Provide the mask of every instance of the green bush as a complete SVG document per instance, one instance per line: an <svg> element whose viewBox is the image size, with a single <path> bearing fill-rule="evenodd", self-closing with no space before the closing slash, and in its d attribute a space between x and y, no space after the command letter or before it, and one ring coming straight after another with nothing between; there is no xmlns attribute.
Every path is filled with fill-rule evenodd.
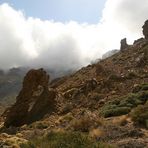
<svg viewBox="0 0 148 148"><path fill-rule="evenodd" d="M50 133L46 135L47 136L41 138L37 138L31 141L27 144L25 144L21 145L21 148L53 148L113 148L113 146L112 146L98 142L96 142L88 137L88 136L83 134L79 132L50 132Z"/></svg>
<svg viewBox="0 0 148 148"><path fill-rule="evenodd" d="M135 124L142 125L148 128L148 102L144 105L140 105L133 109L130 114L131 119L133 120Z"/></svg>
<svg viewBox="0 0 148 148"><path fill-rule="evenodd" d="M115 106L117 107L113 106L115 107L111 106L109 107L103 111L102 110L102 114L106 119L106 117L117 116L126 114L130 112L131 108L129 107L119 107Z"/></svg>
<svg viewBox="0 0 148 148"><path fill-rule="evenodd" d="M147 87L143 87L140 89L142 90L137 93L128 94L127 96L116 99L105 104L102 108L100 112L100 114L104 116L105 117L117 116L122 115L129 113L132 109L133 108L138 107L136 106L145 104L148 99L148 91L144 89Z"/></svg>

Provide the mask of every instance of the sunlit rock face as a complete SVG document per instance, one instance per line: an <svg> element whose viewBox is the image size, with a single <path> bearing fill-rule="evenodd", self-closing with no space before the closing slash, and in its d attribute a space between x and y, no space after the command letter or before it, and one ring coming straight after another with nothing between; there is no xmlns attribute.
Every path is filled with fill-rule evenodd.
<svg viewBox="0 0 148 148"><path fill-rule="evenodd" d="M55 103L56 93L54 90L49 90L48 88L49 80L49 76L43 69L39 69L37 70L31 69L26 75L23 82L23 85L22 89L16 99L16 103L9 109L7 115L6 114L5 126L9 127L10 126L20 126L24 124L28 124L32 122L40 119L47 113L51 113L54 111L55 107Z"/></svg>

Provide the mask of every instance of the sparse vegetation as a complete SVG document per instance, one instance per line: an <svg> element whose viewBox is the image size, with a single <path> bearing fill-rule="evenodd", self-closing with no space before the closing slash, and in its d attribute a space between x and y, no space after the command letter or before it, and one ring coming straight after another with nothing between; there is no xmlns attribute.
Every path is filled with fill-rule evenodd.
<svg viewBox="0 0 148 148"><path fill-rule="evenodd" d="M91 127L93 124L93 120L88 117L89 116L85 116L79 119L74 119L71 124L72 127L74 131L88 132Z"/></svg>
<svg viewBox="0 0 148 148"><path fill-rule="evenodd" d="M127 74L126 78L129 79L131 79L139 77L137 73L133 71L131 71Z"/></svg>
<svg viewBox="0 0 148 148"><path fill-rule="evenodd" d="M105 107L103 112L102 110L102 115L105 117L117 116L126 114L130 112L131 108L129 107L118 107L113 105L111 106L107 106L106 109Z"/></svg>
<svg viewBox="0 0 148 148"><path fill-rule="evenodd" d="M47 122L43 121L39 121L35 122L28 126L31 128L44 129L48 128L48 126L49 126Z"/></svg>
<svg viewBox="0 0 148 148"><path fill-rule="evenodd" d="M98 101L104 98L104 96L105 95L94 92L91 92L93 93L88 94L88 98L89 100L93 100Z"/></svg>
<svg viewBox="0 0 148 148"><path fill-rule="evenodd" d="M102 129L96 128L98 129L92 129L89 133L90 137L95 138L93 139L98 139L104 136L105 134L104 130Z"/></svg>
<svg viewBox="0 0 148 148"><path fill-rule="evenodd" d="M147 87L143 87L139 90L143 90L137 93L133 93L121 98L117 99L114 100L108 103L104 106L103 107L100 113L105 117L117 116L122 115L129 113L132 109L133 108L137 107L137 106L145 103L148 99L148 90L144 91L143 92L144 88L148 88Z"/></svg>
<svg viewBox="0 0 148 148"><path fill-rule="evenodd" d="M144 127L148 128L148 101L146 104L142 105L140 105L135 108L131 111L130 116L134 122L136 124L146 126Z"/></svg>
<svg viewBox="0 0 148 148"><path fill-rule="evenodd" d="M36 147L43 148L113 148L113 146L106 144L98 142L90 138L86 135L79 132L50 132L50 133L43 137L32 140L27 144L23 144L22 143L21 148L38 148Z"/></svg>
<svg viewBox="0 0 148 148"><path fill-rule="evenodd" d="M133 93L138 93L136 92L148 90L148 84L140 84L142 85L137 85L135 88L134 86Z"/></svg>
<svg viewBox="0 0 148 148"><path fill-rule="evenodd" d="M119 117L121 118L117 118L113 119L112 124L115 125L119 126L123 126L127 124L127 116L125 115L121 116Z"/></svg>
<svg viewBox="0 0 148 148"><path fill-rule="evenodd" d="M108 78L109 80L116 81L123 81L125 78L119 75L113 74L111 74Z"/></svg>

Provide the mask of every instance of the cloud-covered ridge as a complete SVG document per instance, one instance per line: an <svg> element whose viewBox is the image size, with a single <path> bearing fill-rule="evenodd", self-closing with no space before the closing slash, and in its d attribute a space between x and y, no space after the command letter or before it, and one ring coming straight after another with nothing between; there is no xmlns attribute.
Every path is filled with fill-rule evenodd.
<svg viewBox="0 0 148 148"><path fill-rule="evenodd" d="M21 66L44 67L48 67L53 69L62 70L75 69L85 65L89 63L90 61L101 57L102 54L109 50L119 48L119 43L121 38L127 37L130 42L137 38L141 37L141 27L144 22L148 17L148 2L146 1L141 2L140 0L134 1L136 0L107 0L105 7L103 11L103 15L101 21L98 20L98 24L79 24L78 22L72 21L64 23L59 22L55 22L52 20L48 20L44 21L38 18L26 17L22 11L16 10L7 3L0 5L0 67L5 69L9 68L13 66Z"/></svg>

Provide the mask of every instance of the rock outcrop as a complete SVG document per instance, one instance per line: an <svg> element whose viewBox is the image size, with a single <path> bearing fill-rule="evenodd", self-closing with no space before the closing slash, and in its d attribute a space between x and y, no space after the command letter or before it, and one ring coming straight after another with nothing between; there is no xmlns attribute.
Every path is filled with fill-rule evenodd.
<svg viewBox="0 0 148 148"><path fill-rule="evenodd" d="M125 38L123 39L122 39L120 43L121 45L120 50L122 51L126 49L126 48L130 46L127 44L126 38Z"/></svg>
<svg viewBox="0 0 148 148"><path fill-rule="evenodd" d="M138 38L140 39L135 40L133 44L135 45L140 44L144 41L144 40L143 36L142 38Z"/></svg>
<svg viewBox="0 0 148 148"><path fill-rule="evenodd" d="M20 126L24 124L28 124L34 121L41 119L46 113L50 113L54 111L55 107L55 105L56 91L48 89L49 77L46 72L42 69L38 69L40 70L30 70L26 75L23 82L23 86L22 89L16 99L16 103L9 109L7 113L6 118L4 125L7 127L12 126Z"/></svg>
<svg viewBox="0 0 148 148"><path fill-rule="evenodd" d="M142 27L143 29L143 34L146 40L148 40L148 21L147 19Z"/></svg>

